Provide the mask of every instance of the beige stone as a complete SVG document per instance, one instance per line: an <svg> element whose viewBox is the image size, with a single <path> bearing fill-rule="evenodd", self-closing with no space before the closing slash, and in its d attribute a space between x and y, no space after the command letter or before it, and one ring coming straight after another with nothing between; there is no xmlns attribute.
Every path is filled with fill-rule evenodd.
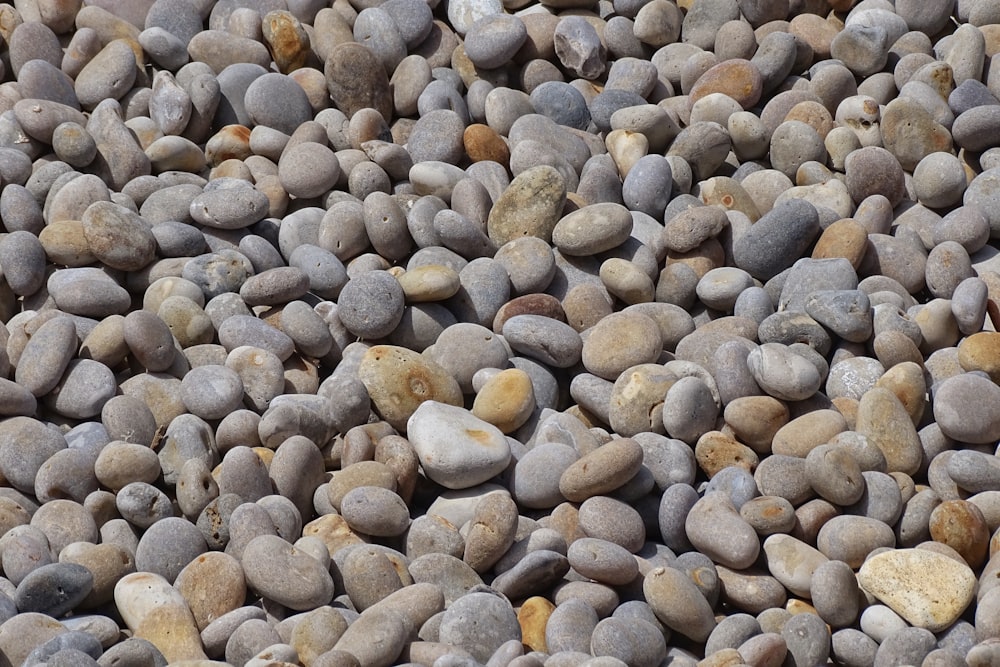
<svg viewBox="0 0 1000 667"><path fill-rule="evenodd" d="M895 611L912 625L938 632L950 627L961 615L971 602L975 593L976 577L970 568L946 556L923 549L902 549L878 554L868 560L858 572L858 580L862 588Z"/></svg>

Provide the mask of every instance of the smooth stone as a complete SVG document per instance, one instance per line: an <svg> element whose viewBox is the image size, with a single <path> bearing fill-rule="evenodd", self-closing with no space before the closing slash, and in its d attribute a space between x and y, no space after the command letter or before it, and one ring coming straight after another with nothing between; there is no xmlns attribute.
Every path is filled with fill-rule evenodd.
<svg viewBox="0 0 1000 667"><path fill-rule="evenodd" d="M633 477L642 465L643 450L633 439L621 438L607 443L588 453L569 466L561 475L559 483L560 491L566 499L575 502L581 502L591 497L607 493L616 489Z"/></svg>
<svg viewBox="0 0 1000 667"><path fill-rule="evenodd" d="M311 556L299 550L280 537L269 535L262 535L251 540L244 549L241 560L249 587L264 596L292 609L307 610L329 602L333 596L333 580L322 564Z"/></svg>
<svg viewBox="0 0 1000 667"><path fill-rule="evenodd" d="M535 236L551 243L552 232L561 214L566 192L563 179L557 170L548 166L538 166L527 170L517 175L496 202L489 215L487 226L490 238L499 246L522 236Z"/></svg>
<svg viewBox="0 0 1000 667"><path fill-rule="evenodd" d="M669 567L657 567L646 575L643 582L643 594L659 620L672 630L699 642L706 640L716 625L711 606L693 582L682 571Z"/></svg>
<svg viewBox="0 0 1000 667"><path fill-rule="evenodd" d="M718 563L736 570L743 570L755 561L759 552L759 541L756 533L750 525L741 517L740 513L730 500L723 493L712 493L703 497L692 507L687 516L685 526L688 537L698 550L711 558Z"/></svg>
<svg viewBox="0 0 1000 667"><path fill-rule="evenodd" d="M828 558L815 548L789 535L776 534L767 537L763 544L763 548L766 555L768 571L794 594L807 597L814 572L824 563L828 562Z"/></svg>
<svg viewBox="0 0 1000 667"><path fill-rule="evenodd" d="M557 368L566 368L575 364L580 360L584 346L579 334L568 324L543 315L525 314L512 316L503 325L502 332L506 341L517 352Z"/></svg>
<svg viewBox="0 0 1000 667"><path fill-rule="evenodd" d="M456 380L435 362L405 348L390 346L375 346L365 353L359 369L359 377L367 389L374 406L386 420L395 427L402 430L410 417L422 402L429 400L455 405L462 404L462 392Z"/></svg>
<svg viewBox="0 0 1000 667"><path fill-rule="evenodd" d="M124 576L115 586L114 594L115 604L125 623L134 633L136 637L150 642L170 661L189 659L205 659L198 631L190 611L180 593L163 577L152 573L138 572Z"/></svg>
<svg viewBox="0 0 1000 667"><path fill-rule="evenodd" d="M14 600L20 613L30 612L45 613L57 617L75 608L90 592L93 586L94 578L90 570L81 565L70 563L54 563L37 568L30 573L18 584Z"/></svg>
<svg viewBox="0 0 1000 667"><path fill-rule="evenodd" d="M615 248L623 243L629 236L632 230L632 218L627 209L619 204L603 203L584 207L562 218L552 230L552 243L563 253L569 255L591 255Z"/></svg>
<svg viewBox="0 0 1000 667"><path fill-rule="evenodd" d="M760 279L770 279L792 264L819 233L818 213L812 205L800 200L789 200L777 206L758 220L749 231L738 239L733 248L734 260L739 267Z"/></svg>
<svg viewBox="0 0 1000 667"><path fill-rule="evenodd" d="M376 109L386 120L392 116L392 96L386 71L373 52L363 44L351 42L336 45L325 60L324 71L331 98L338 109L342 109L349 118L357 111L364 108Z"/></svg>
<svg viewBox="0 0 1000 667"><path fill-rule="evenodd" d="M521 628L517 621L517 615L506 599L490 593L472 592L456 600L445 612L440 625L439 636L441 640L469 651L476 659L484 662L490 659L498 648L511 639L521 639ZM478 629L470 634L470 628Z"/></svg>
<svg viewBox="0 0 1000 667"><path fill-rule="evenodd" d="M408 436L426 472L430 478L447 488L460 489L472 487L488 480L506 468L511 456L508 443L500 430L461 408L434 401L426 401L417 408L407 421ZM445 446L440 433L452 433Z"/></svg>
<svg viewBox="0 0 1000 667"><path fill-rule="evenodd" d="M869 558L858 572L858 581L865 590L898 613L912 625L933 631L940 631L951 626L970 603L974 595L975 578L968 566L942 555L922 549L902 549L881 553Z"/></svg>
<svg viewBox="0 0 1000 667"><path fill-rule="evenodd" d="M811 396L819 389L822 379L815 366L806 359L780 343L766 343L751 351L747 358L747 363L754 378L765 391L776 398L784 400L802 400Z"/></svg>

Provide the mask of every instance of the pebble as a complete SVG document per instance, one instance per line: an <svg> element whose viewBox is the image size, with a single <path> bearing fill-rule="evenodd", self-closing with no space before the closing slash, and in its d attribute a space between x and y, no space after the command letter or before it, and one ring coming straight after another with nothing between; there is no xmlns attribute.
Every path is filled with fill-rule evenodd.
<svg viewBox="0 0 1000 667"><path fill-rule="evenodd" d="M972 601L975 578L968 566L943 555L920 549L899 549L878 554L868 559L858 572L858 581L863 588L892 609L914 626L934 631L950 627Z"/></svg>
<svg viewBox="0 0 1000 667"><path fill-rule="evenodd" d="M279 537L270 535L262 535L251 540L244 549L241 560L249 588L272 600L292 609L301 610L313 609L330 601L333 596L333 580L322 564ZM295 576L289 577L293 572Z"/></svg>
<svg viewBox="0 0 1000 667"><path fill-rule="evenodd" d="M510 447L501 431L491 424L480 419L462 408L431 400L422 402L407 420L407 434L428 477L447 488L456 489L469 488L488 480L506 468L511 458ZM441 438L441 433L448 433L452 436L445 440Z"/></svg>
<svg viewBox="0 0 1000 667"><path fill-rule="evenodd" d="M20 613L30 612L43 613L56 617L61 616L74 609L91 591L93 584L93 576L87 568L81 565L70 563L54 563L36 568L21 580L15 593L14 601Z"/></svg>
<svg viewBox="0 0 1000 667"><path fill-rule="evenodd" d="M934 416L943 433L949 437L963 442L980 443L992 440L992 434L999 428L996 415L992 414L989 401L996 386L992 382L981 376L969 373L963 373L944 381L935 393ZM958 409L958 406L972 399L973 395L977 396L975 405L982 407L971 412Z"/></svg>
<svg viewBox="0 0 1000 667"><path fill-rule="evenodd" d="M735 264L757 278L766 280L773 277L791 265L789 258L796 257L815 239L819 232L818 214L813 206L804 201L790 199L774 208L755 223L749 232L740 237L733 249Z"/></svg>
<svg viewBox="0 0 1000 667"><path fill-rule="evenodd" d="M692 581L680 570L667 567L657 567L646 575L643 582L643 594L658 619L670 629L696 641L704 641L710 635L716 624L711 608L705 598Z"/></svg>

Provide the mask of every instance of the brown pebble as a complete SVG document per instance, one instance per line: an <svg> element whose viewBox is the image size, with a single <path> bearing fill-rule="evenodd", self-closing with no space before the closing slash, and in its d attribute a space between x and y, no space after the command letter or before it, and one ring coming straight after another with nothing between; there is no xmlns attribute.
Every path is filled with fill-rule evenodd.
<svg viewBox="0 0 1000 667"><path fill-rule="evenodd" d="M812 259L846 258L856 270L859 267L865 255L867 248L867 232L861 224L850 218L843 218L830 225L821 235L813 249Z"/></svg>
<svg viewBox="0 0 1000 667"><path fill-rule="evenodd" d="M463 136L463 141L466 152L473 162L486 161L494 161L508 168L510 160L510 149L507 144L497 132L487 125L476 123L468 126L465 130Z"/></svg>
<svg viewBox="0 0 1000 667"><path fill-rule="evenodd" d="M965 560L971 568L978 570L986 560L990 539L989 528L981 511L976 505L964 500L948 500L940 504L931 512L929 526L932 539L955 549Z"/></svg>
<svg viewBox="0 0 1000 667"><path fill-rule="evenodd" d="M688 96L689 108L700 99L712 93L723 93L734 99L745 109L753 107L760 99L763 88L763 81L761 73L755 64L743 59L731 59L714 65L697 79Z"/></svg>

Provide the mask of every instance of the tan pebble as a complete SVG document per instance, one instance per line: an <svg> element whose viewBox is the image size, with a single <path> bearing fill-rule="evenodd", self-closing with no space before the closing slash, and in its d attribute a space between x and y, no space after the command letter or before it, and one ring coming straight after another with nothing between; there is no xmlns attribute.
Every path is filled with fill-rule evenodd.
<svg viewBox="0 0 1000 667"><path fill-rule="evenodd" d="M71 267L85 266L96 261L96 257L91 250L84 233L83 223L78 220L63 220L47 224L39 234L39 239L49 261L55 264Z"/></svg>
<svg viewBox="0 0 1000 667"><path fill-rule="evenodd" d="M785 116L785 121L794 120L801 121L813 127L821 138L825 139L830 130L836 125L833 118L829 111L823 105L816 101L810 100L806 100L795 105Z"/></svg>
<svg viewBox="0 0 1000 667"><path fill-rule="evenodd" d="M809 45L814 54L816 61L830 58L830 46L833 39L844 26L838 26L836 22L817 14L803 13L792 18L789 23L789 32Z"/></svg>
<svg viewBox="0 0 1000 667"><path fill-rule="evenodd" d="M752 473L759 462L758 456L752 449L719 431L711 431L704 434L699 438L695 446L695 457L699 467L710 479L722 469L733 466L740 467Z"/></svg>
<svg viewBox="0 0 1000 667"><path fill-rule="evenodd" d="M146 639L155 645L170 662L187 659L207 659L202 648L199 632L192 613L180 592L161 576L146 572L139 572L124 576L115 586L114 595L115 604L125 623L136 637Z"/></svg>
<svg viewBox="0 0 1000 667"><path fill-rule="evenodd" d="M577 539L588 536L579 525L579 513L576 505L567 501L555 507L547 518L546 516L545 527L552 528L561 534L568 546Z"/></svg>
<svg viewBox="0 0 1000 667"><path fill-rule="evenodd" d="M697 667L734 667L745 664L744 659L737 649L733 648L724 648L714 652L697 663Z"/></svg>
<svg viewBox="0 0 1000 667"><path fill-rule="evenodd" d="M684 252L668 251L666 264L679 263L685 264L691 268L699 279L712 269L725 265L725 250L719 241L714 237L706 240L692 250Z"/></svg>
<svg viewBox="0 0 1000 667"><path fill-rule="evenodd" d="M760 99L763 89L763 79L760 71L754 63L743 59L731 59L714 65L699 77L691 89L688 96L689 107L702 98L711 93L723 93L734 99L745 110L755 106Z"/></svg>
<svg viewBox="0 0 1000 667"><path fill-rule="evenodd" d="M808 598L813 573L821 564L828 561L827 557L810 545L789 535L777 534L767 537L763 544L767 565L771 574L795 595Z"/></svg>
<svg viewBox="0 0 1000 667"><path fill-rule="evenodd" d="M330 606L323 606L304 614L299 622L294 625L289 643L295 648L300 660L303 664L310 665L314 663L320 655L332 649L343 634L348 625L343 615Z"/></svg>
<svg viewBox="0 0 1000 667"><path fill-rule="evenodd" d="M516 176L496 201L490 212L487 222L488 235L498 247L521 236L535 236L551 243L552 230L562 215L566 197L566 184L561 174L554 168L545 164L525 170Z"/></svg>
<svg viewBox="0 0 1000 667"><path fill-rule="evenodd" d="M170 135L158 138L145 147L145 152L150 161L153 173L157 174L166 171L178 171L194 173L199 173L207 166L203 150L189 140L179 136Z"/></svg>
<svg viewBox="0 0 1000 667"><path fill-rule="evenodd" d="M205 148L205 156L209 166L215 167L230 159L244 160L254 154L250 146L250 139L251 129L245 126L233 124L225 126L209 139Z"/></svg>
<svg viewBox="0 0 1000 667"><path fill-rule="evenodd" d="M923 450L915 427L905 407L891 390L880 387L876 387L867 391L860 400L857 417L856 431L865 436L883 452L887 463L887 471L892 472L897 471L912 475L919 469L923 459Z"/></svg>
<svg viewBox="0 0 1000 667"><path fill-rule="evenodd" d="M455 295L461 286L458 273L452 268L442 265L425 265L405 271L396 276L403 290L406 300L412 303L440 301Z"/></svg>
<svg viewBox="0 0 1000 667"><path fill-rule="evenodd" d="M732 431L736 439L750 447L757 453L764 454L771 451L773 437L778 430L789 422L789 414L787 405L778 399L768 396L748 396L735 399L725 406L724 417L726 423Z"/></svg>
<svg viewBox="0 0 1000 667"><path fill-rule="evenodd" d="M396 477L396 492L405 502L409 503L415 489L419 474L419 460L415 451L407 440L397 435L387 435L378 440L375 451L375 462L383 464L391 470Z"/></svg>
<svg viewBox="0 0 1000 667"><path fill-rule="evenodd" d="M847 426L847 431L853 431L856 426L856 420L859 401L851 397L838 397L832 400L833 407L844 416Z"/></svg>
<svg viewBox="0 0 1000 667"><path fill-rule="evenodd" d="M911 361L905 361L889 367L885 374L876 381L875 386L889 389L899 400L915 425L919 425L923 416L927 404L926 395L927 387L922 367Z"/></svg>
<svg viewBox="0 0 1000 667"><path fill-rule="evenodd" d="M967 337L958 345L958 359L959 363L965 371L985 371L996 384L1000 379L1000 333L989 331L983 331Z"/></svg>
<svg viewBox="0 0 1000 667"><path fill-rule="evenodd" d="M129 350L124 338L124 317L120 315L110 315L99 322L86 337L81 345L80 358L91 359L103 363L113 369L126 358Z"/></svg>
<svg viewBox="0 0 1000 667"><path fill-rule="evenodd" d="M354 489L365 486L372 486L394 491L396 487L396 478L392 470L385 464L370 460L354 462L344 466L341 470L335 471L327 485L327 493L330 505L339 511L342 499L348 493Z"/></svg>
<svg viewBox="0 0 1000 667"><path fill-rule="evenodd" d="M872 344L877 359L887 369L901 363L910 362L922 366L924 359L918 347L910 337L898 330L887 330L879 333L875 338Z"/></svg>
<svg viewBox="0 0 1000 667"><path fill-rule="evenodd" d="M921 549L899 549L880 553L868 559L858 572L858 581L863 589L915 626L938 632L950 627L961 615L973 600L976 584L976 577L970 568L944 555Z"/></svg>
<svg viewBox="0 0 1000 667"><path fill-rule="evenodd" d="M744 503L739 510L741 517L754 528L759 535L767 536L771 534L788 532L794 528L796 521L794 508L788 500L779 496L758 496Z"/></svg>
<svg viewBox="0 0 1000 667"><path fill-rule="evenodd" d="M815 544L820 529L831 519L839 515L839 511L835 505L821 498L815 498L804 503L795 509L796 523L789 535L807 544Z"/></svg>
<svg viewBox="0 0 1000 667"><path fill-rule="evenodd" d="M429 399L451 405L463 405L462 393L457 381L438 364L417 353L398 346L378 345L369 349L362 359L358 373L361 380L368 390L372 403L384 420L400 431L405 430L407 421L420 404Z"/></svg>
<svg viewBox="0 0 1000 667"><path fill-rule="evenodd" d="M338 514L330 514L321 516L306 524L303 528L303 537L315 536L321 539L326 545L329 553L333 554L342 548L353 545L364 544L365 540L351 529L345 520Z"/></svg>
<svg viewBox="0 0 1000 667"><path fill-rule="evenodd" d="M610 131L605 141L606 146L618 169L620 175L623 180L638 160L648 154L649 150L648 140L644 134L622 129Z"/></svg>
<svg viewBox="0 0 1000 667"><path fill-rule="evenodd" d="M605 444L579 459L563 472L560 478L559 488L564 497L571 502L581 502L591 497L608 493L618 488L633 477L642 466L643 450L635 441L629 438L620 438Z"/></svg>
<svg viewBox="0 0 1000 667"><path fill-rule="evenodd" d="M789 422L775 433L772 443L772 453L803 458L816 446L826 443L837 434L846 430L847 426L844 416L835 410L825 409L807 413Z"/></svg>
<svg viewBox="0 0 1000 667"><path fill-rule="evenodd" d="M566 314L560 301L551 295L540 293L533 293L516 297L507 302L498 310L493 323L493 332L501 333L505 322L511 318L519 315L528 314L541 315L566 323Z"/></svg>
<svg viewBox="0 0 1000 667"><path fill-rule="evenodd" d="M643 592L645 599L661 622L674 631L698 642L704 642L715 627L716 623L712 609L705 597L686 574L677 569L671 568L657 567L646 575L643 582Z"/></svg>
<svg viewBox="0 0 1000 667"><path fill-rule="evenodd" d="M628 305L652 302L655 295L655 286L651 278L633 262L620 258L613 257L602 263L599 273L602 282L610 293Z"/></svg>
<svg viewBox="0 0 1000 667"><path fill-rule="evenodd" d="M477 394L471 411L475 416L494 425L506 434L516 430L528 420L535 408L535 399L530 377L521 369L505 369L490 379Z"/></svg>
<svg viewBox="0 0 1000 667"><path fill-rule="evenodd" d="M588 282L580 284L570 289L561 302L566 321L576 332L581 332L596 325L606 317L612 314L612 298L602 285L597 285Z"/></svg>
<svg viewBox="0 0 1000 667"><path fill-rule="evenodd" d="M786 641L779 633L763 633L750 638L742 644L737 649L749 667L780 667L784 662L788 653Z"/></svg>
<svg viewBox="0 0 1000 667"><path fill-rule="evenodd" d="M94 588L80 604L80 609L91 609L108 603L113 600L114 587L121 578L135 571L134 557L123 548L112 543L92 544L84 542L76 542L65 547L59 555L59 562L68 562L83 565L93 574Z"/></svg>
<svg viewBox="0 0 1000 667"><path fill-rule="evenodd" d="M758 614L767 609L784 606L787 598L787 591L780 582L765 571L753 568L737 571L721 566L715 566L722 584L722 597L734 607L751 614Z"/></svg>
<svg viewBox="0 0 1000 667"><path fill-rule="evenodd" d="M934 119L928 111L912 98L901 97L889 102L882 114L880 126L884 147L895 156L904 170L911 172L924 156L937 152L949 152L952 148L952 140L951 133Z"/></svg>
<svg viewBox="0 0 1000 667"><path fill-rule="evenodd" d="M814 606L803 600L793 598L788 600L785 606L785 610L794 615L805 613L810 613L816 615L818 615L817 611Z"/></svg>
<svg viewBox="0 0 1000 667"><path fill-rule="evenodd" d="M709 205L719 206L725 210L734 210L743 213L753 222L759 219L761 214L754 200L738 181L728 177L713 177L700 184L699 195L703 202Z"/></svg>
<svg viewBox="0 0 1000 667"><path fill-rule="evenodd" d="M318 112L329 107L329 92L326 85L326 79L322 71L311 67L302 66L288 73L289 77L296 81L306 93L313 111Z"/></svg>
<svg viewBox="0 0 1000 667"><path fill-rule="evenodd" d="M241 160L234 158L224 160L219 165L212 168L209 175L209 180L214 180L218 178L235 178L248 181L253 181L252 173L245 163Z"/></svg>
<svg viewBox="0 0 1000 667"><path fill-rule="evenodd" d="M207 625L220 616L243 605L246 597L246 585L241 565L233 556L220 552L209 552L198 557L185 566L178 575L175 586L187 602L199 630L203 630Z"/></svg>
<svg viewBox="0 0 1000 667"><path fill-rule="evenodd" d="M545 630L549 617L555 609L555 605L545 597L535 596L525 600L518 611L517 618L522 632L521 641L531 651L547 652L547 645L545 637Z"/></svg>
<svg viewBox="0 0 1000 667"><path fill-rule="evenodd" d="M812 259L846 258L856 270L859 267L867 249L867 232L861 224L850 218L843 218L830 225L821 235L813 249Z"/></svg>
<svg viewBox="0 0 1000 667"><path fill-rule="evenodd" d="M608 315L594 325L584 343L582 353L582 362L588 372L613 382L627 369L642 363L654 363L662 350L662 341L659 327L653 319L639 312L627 311Z"/></svg>
<svg viewBox="0 0 1000 667"><path fill-rule="evenodd" d="M513 544L516 535L518 520L518 509L512 497L507 493L488 494L476 506L465 541L464 561L477 572L481 574L489 570Z"/></svg>

